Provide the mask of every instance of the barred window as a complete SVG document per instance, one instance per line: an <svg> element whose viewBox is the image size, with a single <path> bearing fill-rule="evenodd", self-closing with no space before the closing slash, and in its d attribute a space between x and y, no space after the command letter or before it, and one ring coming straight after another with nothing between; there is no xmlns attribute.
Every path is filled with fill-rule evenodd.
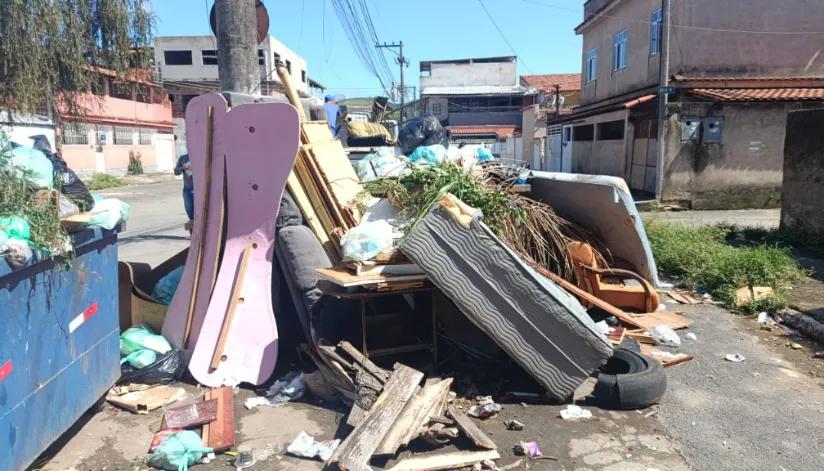
<svg viewBox="0 0 824 471"><path fill-rule="evenodd" d="M137 129L133 127L114 126L113 141L113 145L134 145L134 135L137 131Z"/></svg>
<svg viewBox="0 0 824 471"><path fill-rule="evenodd" d="M66 123L62 129L62 143L65 145L89 145L89 136L90 126L84 123Z"/></svg>
<svg viewBox="0 0 824 471"><path fill-rule="evenodd" d="M157 129L141 128L139 131L139 145L153 145L152 139L157 133Z"/></svg>

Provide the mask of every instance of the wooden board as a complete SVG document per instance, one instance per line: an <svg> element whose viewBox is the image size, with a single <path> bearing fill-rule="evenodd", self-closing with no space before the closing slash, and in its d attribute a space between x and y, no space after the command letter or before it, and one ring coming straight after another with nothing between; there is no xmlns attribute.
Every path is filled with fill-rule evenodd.
<svg viewBox="0 0 824 471"><path fill-rule="evenodd" d="M631 338L635 340L640 343L651 344L655 344L654 339L647 333L642 329L641 330L631 331L626 331L626 336Z"/></svg>
<svg viewBox="0 0 824 471"><path fill-rule="evenodd" d="M295 163L294 171L307 194L312 206L314 212L318 215L326 233L329 234L336 228L341 226L343 222L342 217L333 204L331 195L329 195L328 190L322 183L311 161L311 157L304 151L300 150Z"/></svg>
<svg viewBox="0 0 824 471"><path fill-rule="evenodd" d="M425 385L423 393L424 397L423 405L413 423L413 427L408 429L401 442L401 445L406 446L414 439L418 437L423 430L429 423L430 417L439 416L448 400L450 389L453 382L453 378L448 378L441 381L435 381L429 382Z"/></svg>
<svg viewBox="0 0 824 471"><path fill-rule="evenodd" d="M227 450L234 446L235 442L234 414L233 399L233 389L230 387L222 387L220 388L211 390L206 393L206 399L217 399L218 403L217 414L216 420L208 424L208 427L204 426L204 433L203 438L204 446L211 448L216 452Z"/></svg>
<svg viewBox="0 0 824 471"><path fill-rule="evenodd" d="M336 227L341 227L347 230L352 227L351 220L346 217L330 188L328 183L324 178L315 160L310 153L309 149L309 145L302 145L299 154L299 159L305 171L305 177L301 177L304 185L310 185L315 188L323 204L325 209L329 214L333 222Z"/></svg>
<svg viewBox="0 0 824 471"><path fill-rule="evenodd" d="M212 399L165 410L161 430L176 429L184 429L212 422L217 419L218 409L218 399Z"/></svg>
<svg viewBox="0 0 824 471"><path fill-rule="evenodd" d="M694 322L683 315L669 311L658 311L653 313L632 316L634 323L643 329L650 330L654 325L663 324L675 330L686 328L692 325Z"/></svg>
<svg viewBox="0 0 824 471"><path fill-rule="evenodd" d="M338 347L352 357L354 361L360 365L382 384L386 383L390 373L375 364L347 341L343 341L338 344Z"/></svg>
<svg viewBox="0 0 824 471"><path fill-rule="evenodd" d="M287 181L288 188L308 225L318 239L327 255L332 263L336 264L340 261L342 254L336 247L330 238L329 232L326 231L324 223L320 222L322 217L328 218L328 214L324 211L320 213L316 211L305 189L293 170ZM332 225L330 220L327 225Z"/></svg>
<svg viewBox="0 0 824 471"><path fill-rule="evenodd" d="M427 385L415 394L406 406L392 428L386 435L374 455L394 455L400 447L408 444L412 437L428 420L428 415L432 409L433 404L439 401L442 396L448 394L452 379L450 379Z"/></svg>
<svg viewBox="0 0 824 471"><path fill-rule="evenodd" d="M695 356L681 353L674 354L675 358L666 357L655 354L664 351L649 345L641 345L641 353L651 357L662 363L665 368L693 360Z"/></svg>
<svg viewBox="0 0 824 471"><path fill-rule="evenodd" d="M328 121L308 121L302 123L301 141L305 144L320 143L329 142L335 139L331 131Z"/></svg>
<svg viewBox="0 0 824 471"><path fill-rule="evenodd" d="M189 250L184 271L163 323L162 334L174 348L185 348L184 342L189 318L189 309L193 294L197 293L189 331L189 347L196 345L207 312L212 291L212 274L217 268L221 245L222 219L221 211L216 210L223 205L223 186L225 170L224 122L227 116L228 104L219 93L195 97L189 104L186 111L186 126L187 146L192 168L194 188L195 227L205 226L203 233L195 229L191 236L191 247L202 247L202 255L198 255L198 250ZM213 135L211 173L211 181L206 181L207 117L208 107L212 107ZM202 256L200 273L210 275L198 277L198 287L194 286L197 259ZM208 202L204 201L206 189L210 184L212 189ZM205 221L203 211L205 202L211 208Z"/></svg>
<svg viewBox="0 0 824 471"><path fill-rule="evenodd" d="M281 197L296 157L299 144L300 125L297 111L292 105L281 103L256 103L235 107L229 112L224 125L224 135L227 166L226 173L228 204L227 210L226 241L218 277L197 343L193 345L189 371L200 384L213 387L244 382L259 385L266 381L274 371L278 355L278 333L273 310L271 290L276 224ZM225 336L225 346L217 369L212 369L212 360L219 341L224 335L221 328L227 315L245 249L250 245L252 249L239 297L235 316Z"/></svg>
<svg viewBox="0 0 824 471"><path fill-rule="evenodd" d="M317 269L316 271L320 277L337 285L345 287L376 285L383 283L417 281L422 281L427 279L426 275L403 275L399 276L377 275L366 275L360 276L352 274L346 268L332 268L330 269Z"/></svg>
<svg viewBox="0 0 824 471"><path fill-rule="evenodd" d="M496 449L497 447L493 441L465 414L457 410L450 405L447 410L448 416L455 420L457 428L461 431L477 446L481 448L492 450Z"/></svg>
<svg viewBox="0 0 824 471"><path fill-rule="evenodd" d="M373 454L402 411L406 404L411 398L423 377L423 373L402 365L398 364L394 370L382 393L378 398L365 419L340 445L327 462L328 465L337 465L342 471L353 470L361 471L366 468Z"/></svg>
<svg viewBox="0 0 824 471"><path fill-rule="evenodd" d="M130 392L124 395L114 396L111 395L107 396L107 401L117 406L138 414L144 414L169 404L173 403L185 394L184 388L161 385L145 390Z"/></svg>
<svg viewBox="0 0 824 471"><path fill-rule="evenodd" d="M356 203L362 192L363 188L357 175L344 150L340 141L334 141L318 144L312 144L308 150L324 181L332 194L341 212L348 221L351 227L358 226L362 217L362 213Z"/></svg>
<svg viewBox="0 0 824 471"><path fill-rule="evenodd" d="M463 451L421 456L404 459L387 471L435 471L465 468L486 460L496 460L500 459L499 452L492 450L473 452Z"/></svg>

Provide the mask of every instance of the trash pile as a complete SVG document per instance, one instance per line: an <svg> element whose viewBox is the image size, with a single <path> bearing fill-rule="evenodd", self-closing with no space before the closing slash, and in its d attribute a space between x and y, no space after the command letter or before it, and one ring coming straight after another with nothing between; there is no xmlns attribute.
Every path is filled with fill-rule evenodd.
<svg viewBox="0 0 824 471"><path fill-rule="evenodd" d="M4 146L0 143L0 233L0 253L12 268L18 269L26 265L36 254L44 257L59 256L71 260L73 249L70 234L86 227L99 227L110 231L129 217L129 206L117 199L104 199L98 195L91 194L87 187L69 167L59 153L51 151L51 145L45 136L33 136L34 147L30 148L11 143Z"/></svg>

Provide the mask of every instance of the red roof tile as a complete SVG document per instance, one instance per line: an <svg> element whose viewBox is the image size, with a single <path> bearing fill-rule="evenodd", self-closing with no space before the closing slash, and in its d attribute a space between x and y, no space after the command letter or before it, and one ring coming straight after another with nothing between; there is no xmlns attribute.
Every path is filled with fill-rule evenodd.
<svg viewBox="0 0 824 471"><path fill-rule="evenodd" d="M489 125L487 126L450 126L449 128L453 135L488 135L495 134L500 140L521 132L519 127L512 125Z"/></svg>
<svg viewBox="0 0 824 471"><path fill-rule="evenodd" d="M755 81L768 83L771 82L782 82L789 81L804 82L809 81L824 82L824 77L805 77L801 76L783 77L687 77L680 75L673 75L673 81L680 82L689 82L693 81L702 82L748 82Z"/></svg>
<svg viewBox="0 0 824 471"><path fill-rule="evenodd" d="M824 88L761 88L757 89L694 89L690 91L693 95L704 98L720 101L798 101L805 100L824 101Z"/></svg>
<svg viewBox="0 0 824 471"><path fill-rule="evenodd" d="M555 85L560 85L561 92L581 91L581 74L547 74L545 75L525 75L521 76L521 83L525 85L531 86L543 92L549 92L554 91Z"/></svg>

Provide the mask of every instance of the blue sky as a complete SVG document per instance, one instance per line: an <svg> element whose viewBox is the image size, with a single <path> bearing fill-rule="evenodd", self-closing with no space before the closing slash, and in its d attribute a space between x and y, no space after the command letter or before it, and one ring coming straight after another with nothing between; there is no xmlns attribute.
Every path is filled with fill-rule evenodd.
<svg viewBox="0 0 824 471"><path fill-rule="evenodd" d="M380 41L390 42L403 40L406 54L411 63L406 72L407 86L418 86L419 61L513 55L512 51L497 31L477 0L366 0ZM269 33L307 60L309 76L325 85L331 93L344 95L348 97L377 95L381 89L378 80L363 67L349 42L329 0L264 0L272 20ZM572 31L581 21L583 0L483 0L519 57L519 74L581 73L581 38ZM158 20L157 35L209 35L208 12L214 0L154 0ZM398 81L399 71L390 52L385 52ZM324 44L324 3L326 31ZM552 5L558 8L542 6L536 3Z"/></svg>

